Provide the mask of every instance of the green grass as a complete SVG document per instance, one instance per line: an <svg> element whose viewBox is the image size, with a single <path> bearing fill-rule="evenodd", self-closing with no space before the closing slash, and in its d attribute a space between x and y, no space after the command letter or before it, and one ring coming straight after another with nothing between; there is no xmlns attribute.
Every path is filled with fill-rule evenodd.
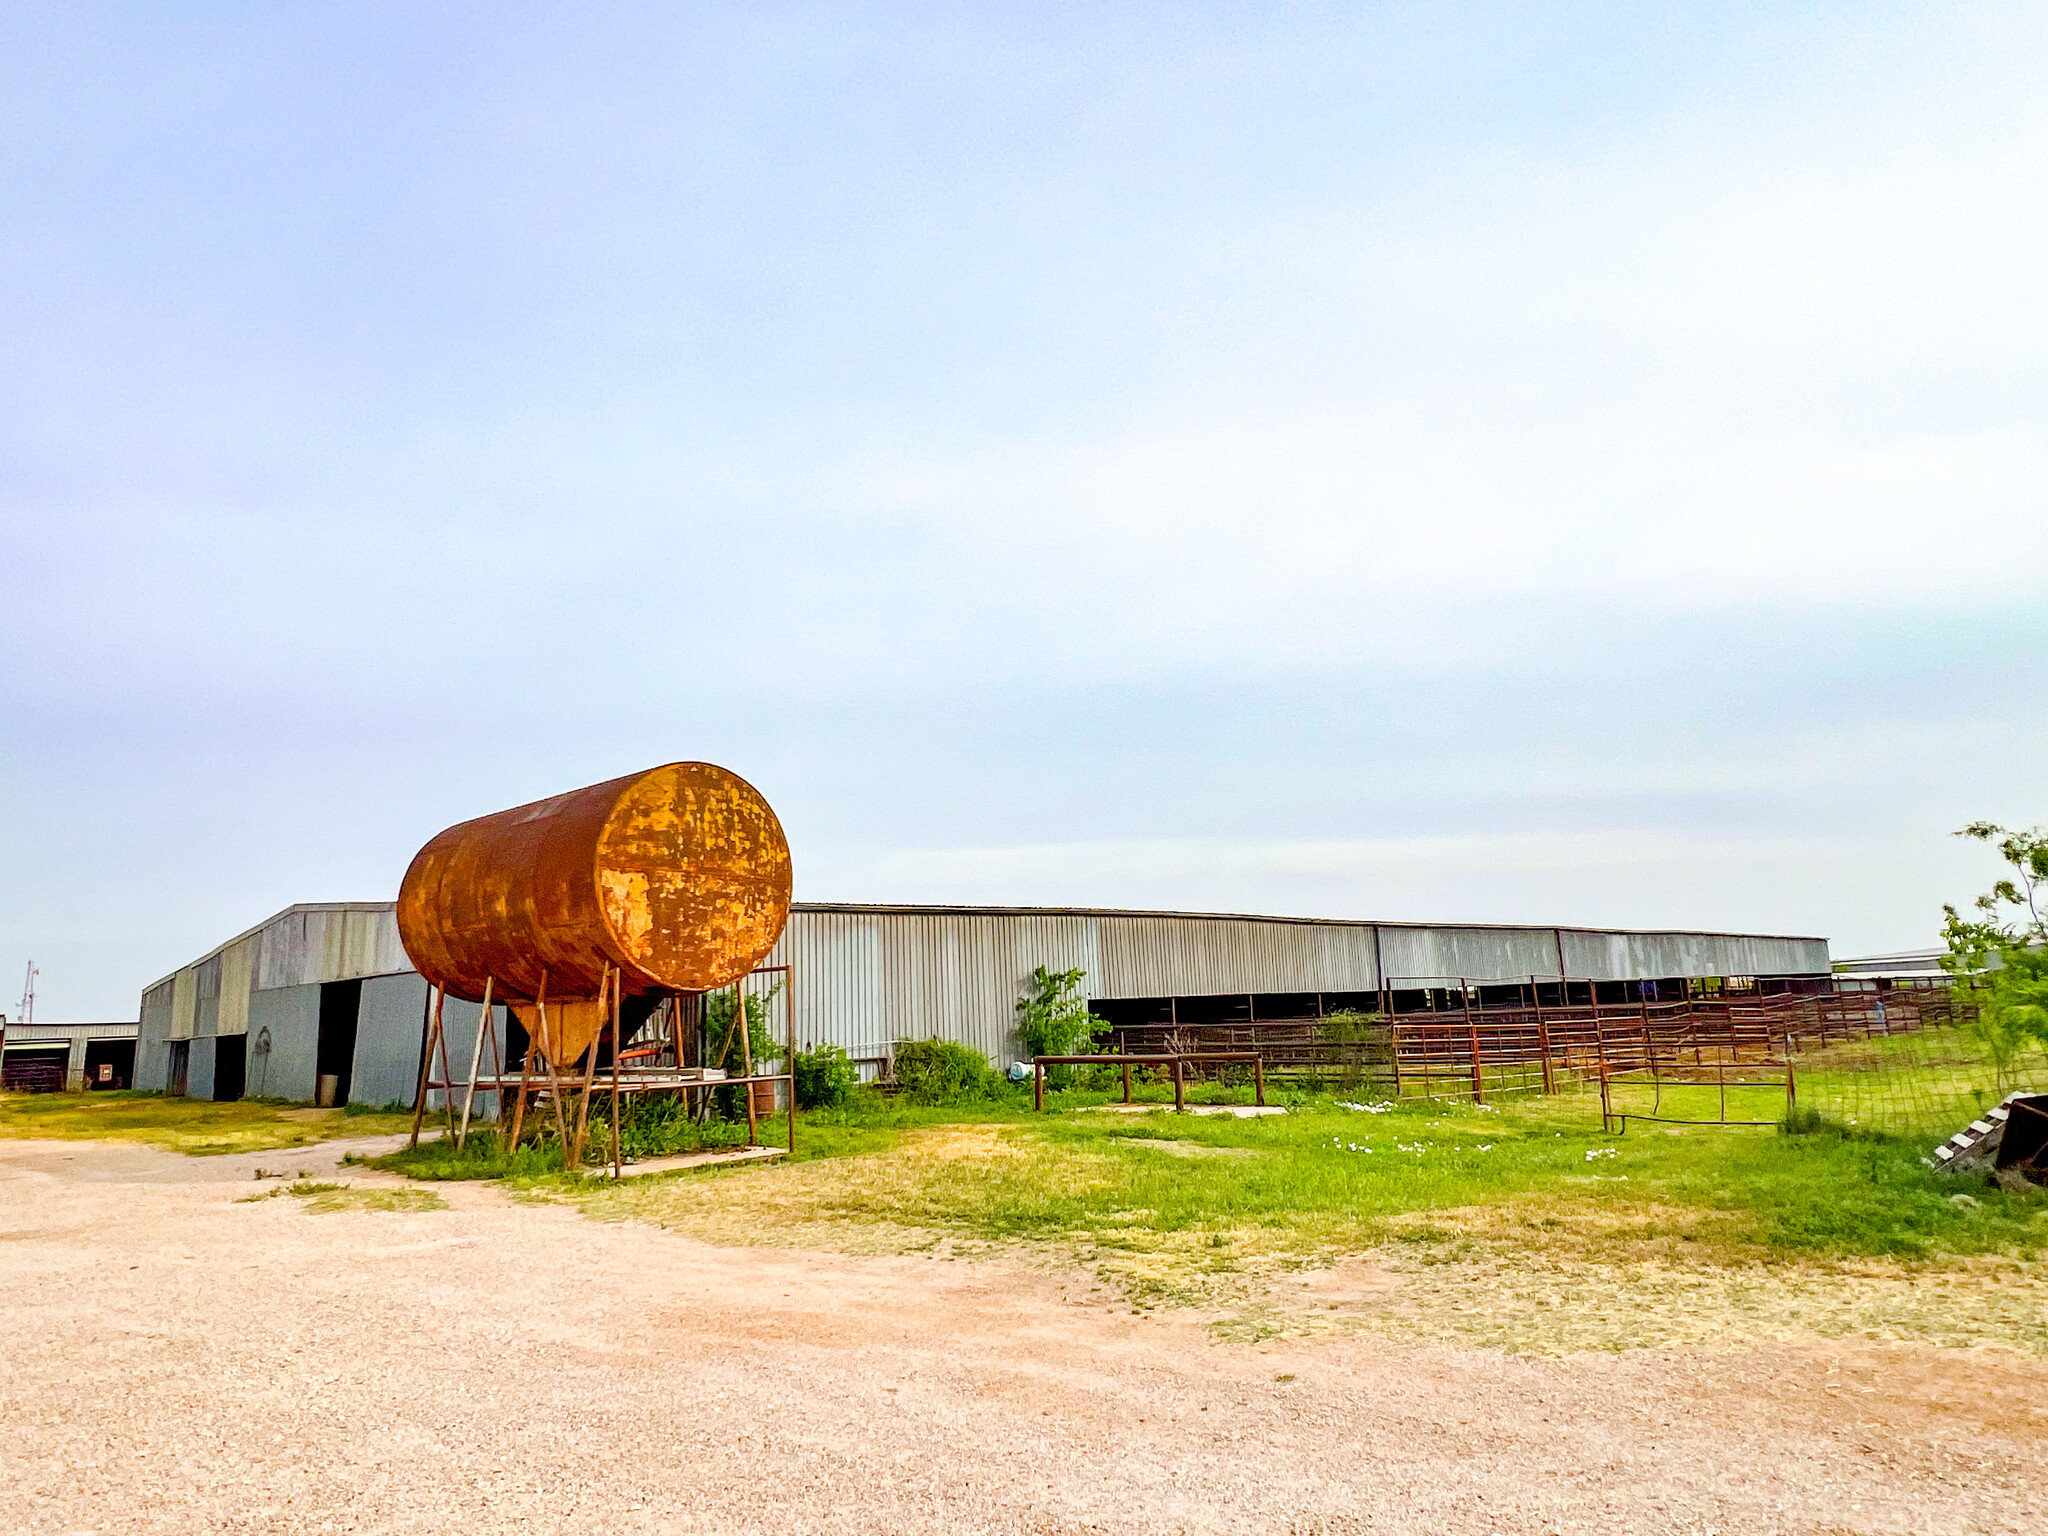
<svg viewBox="0 0 2048 1536"><path fill-rule="evenodd" d="M1602 1132L1596 1092L1510 1099L1486 1109L1460 1102L1408 1101L1371 1114L1296 1094L1287 1114L1259 1119L1086 1110L1107 1095L1075 1092L1052 1097L1061 1112L1033 1115L1027 1101L917 1107L864 1092L849 1107L800 1117L797 1158L611 1182L566 1179L550 1147L528 1147L509 1165L487 1128L459 1160L441 1140L379 1162L422 1179L500 1178L532 1198L567 1200L595 1219L651 1222L712 1241L967 1257L1001 1251L1091 1272L1094 1287L1140 1309L1176 1301L1222 1310L1210 1325L1233 1338L1349 1325L1544 1352L1746 1340L1790 1330L2048 1350L2048 1192L1936 1174L1922 1162L1932 1143L1804 1115L1800 1132L1636 1124L1625 1136ZM1344 1274L1348 1263L1397 1278L1398 1304L1353 1303L1337 1321L1290 1304L1308 1273ZM1732 1089L1731 1114L1762 1119L1782 1112L1782 1088ZM1666 1087L1666 1110L1712 1112L1717 1089ZM743 1126L700 1127L708 1144L741 1140ZM760 1140L780 1144L780 1119L762 1122Z"/></svg>
<svg viewBox="0 0 2048 1536"><path fill-rule="evenodd" d="M812 1228L822 1222L877 1222L995 1241L1086 1235L1101 1243L1254 1234L1260 1243L1303 1251L1352 1248L1490 1227L1510 1208L1570 1208L1572 1226L1607 1251L1669 1249L1732 1260L1788 1256L1919 1260L1990 1253L2030 1256L2048 1233L2048 1197L1933 1173L1918 1142L1872 1134L1785 1135L1774 1129L1639 1127L1621 1138L1601 1132L1596 1099L1582 1094L1492 1108L1418 1102L1373 1115L1306 1101L1284 1116L1250 1120L1172 1115L1075 1114L1039 1117L1012 1110L905 1109L877 1102L800 1122L800 1163L734 1170L717 1182L683 1176L583 1196L593 1214L629 1215L662 1206L743 1209L745 1218Z"/></svg>
<svg viewBox="0 0 2048 1536"><path fill-rule="evenodd" d="M322 1214L354 1210L372 1210L415 1213L448 1209L446 1201L434 1191L401 1188L359 1187L344 1183L298 1180L241 1199L238 1203L254 1203L281 1197L293 1197L303 1201L308 1211Z"/></svg>
<svg viewBox="0 0 2048 1536"><path fill-rule="evenodd" d="M1923 1162L1928 1143L1819 1120L1818 1133L1638 1123L1623 1137L1602 1132L1596 1094L1517 1098L1486 1108L1450 1101L1405 1101L1378 1114L1344 1110L1329 1099L1296 1097L1288 1114L1258 1119L1078 1111L1109 1096L1075 1091L1051 1096L1062 1112L1036 1116L1021 1102L917 1107L864 1092L851 1107L801 1116L798 1156L781 1164L661 1177L576 1196L593 1214L626 1216L673 1206L677 1218L720 1226L719 1207L767 1230L865 1222L994 1242L1085 1236L1094 1243L1234 1244L1304 1253L1497 1236L1521 1211L1575 1233L1579 1248L1614 1254L1661 1252L1732 1262L1786 1257L1923 1261L1978 1255L2032 1256L2048 1234L2048 1195L1935 1173ZM378 1166L425 1179L506 1177L536 1185L560 1177L551 1147L525 1147L510 1164L488 1130L458 1160L443 1141L379 1160ZM1734 1087L1728 1096L1731 1117L1776 1121L1785 1107L1782 1087ZM1719 1111L1717 1087L1666 1085L1662 1113L1703 1119ZM743 1127L716 1123L701 1129L705 1146L742 1141ZM761 1141L781 1144L781 1119L762 1122Z"/></svg>
<svg viewBox="0 0 2048 1536"><path fill-rule="evenodd" d="M2048 1085L2048 1060L2038 1051L2023 1051L2012 1064L2013 1080L2001 1083L1974 1041L1957 1029L1932 1029L1902 1035L1841 1043L1800 1055L1799 1102L1841 1123L1876 1128L1938 1142L2019 1087L2038 1089Z"/></svg>
<svg viewBox="0 0 2048 1536"><path fill-rule="evenodd" d="M294 1147L345 1136L375 1135L410 1129L410 1112L317 1109L281 1101L248 1099L225 1103L132 1090L53 1094L0 1094L0 1135L11 1137L142 1142L193 1155L213 1155Z"/></svg>
<svg viewBox="0 0 2048 1536"><path fill-rule="evenodd" d="M1330 1227L1364 1236L1419 1214L1557 1197L1612 1214L1658 1206L1663 1214L1626 1222L1628 1243L1672 1235L1728 1250L1843 1256L1923 1257L2029 1248L2042 1237L2043 1197L1971 1184L1975 1208L1950 1201L1958 1185L1924 1167L1915 1142L1735 1129L1638 1130L1625 1137L1606 1136L1582 1100L1521 1102L1493 1111L1415 1106L1371 1116L1318 1107L1265 1121L1194 1119L1154 1128L1059 1124L1042 1133L1050 1146L1095 1159L1104 1180L1090 1188L1044 1187L962 1216L985 1231L1019 1233L1110 1222L1169 1233L1209 1226ZM1167 1160L1145 1152L1154 1135L1253 1153L1251 1160Z"/></svg>
<svg viewBox="0 0 2048 1536"><path fill-rule="evenodd" d="M375 1158L348 1157L344 1160L426 1181L504 1179L524 1183L562 1179L563 1162L559 1145L551 1135L543 1140L522 1136L522 1144L510 1157L496 1128L473 1128L459 1155L447 1135L430 1133L416 1146ZM850 1118L838 1111L800 1116L797 1163L883 1151L897 1142L904 1126L958 1121L961 1111L931 1109L900 1117L902 1125ZM667 1136L659 1147L641 1148L643 1158L740 1148L748 1144L744 1122L716 1121ZM592 1173L610 1168L603 1125L594 1125L588 1134L584 1166ZM758 1144L779 1148L787 1144L787 1118L777 1115L758 1121Z"/></svg>

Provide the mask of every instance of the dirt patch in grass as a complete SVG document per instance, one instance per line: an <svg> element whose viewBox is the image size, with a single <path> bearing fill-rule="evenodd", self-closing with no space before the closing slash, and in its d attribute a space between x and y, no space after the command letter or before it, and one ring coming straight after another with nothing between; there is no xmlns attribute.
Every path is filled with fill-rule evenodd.
<svg viewBox="0 0 2048 1536"><path fill-rule="evenodd" d="M1181 1306L1204 1312L1216 1336L1235 1340L1361 1332L1546 1355L1645 1348L1749 1345L1764 1339L1857 1338L2001 1348L2048 1356L2048 1264L2010 1256L1954 1256L1935 1261L1789 1255L1761 1245L1743 1212L1616 1197L1602 1188L1545 1192L1479 1205L1351 1218L1320 1212L1236 1222L1221 1210L1209 1225L1161 1230L1146 1207L1104 1209L1081 1199L1117 1185L1129 1150L1050 1143L1029 1129L989 1125L913 1131L883 1154L709 1176L688 1175L588 1193L549 1190L599 1219L647 1221L713 1242L976 1258L998 1254L1057 1271L1080 1267L1138 1312ZM1158 1140L1138 1144L1171 1157L1238 1154L1238 1149Z"/></svg>
<svg viewBox="0 0 2048 1536"><path fill-rule="evenodd" d="M1210 1158L1241 1159L1255 1157L1256 1153L1249 1148L1206 1145L1189 1141L1150 1137L1115 1137L1116 1144L1125 1147L1150 1151L1181 1158Z"/></svg>

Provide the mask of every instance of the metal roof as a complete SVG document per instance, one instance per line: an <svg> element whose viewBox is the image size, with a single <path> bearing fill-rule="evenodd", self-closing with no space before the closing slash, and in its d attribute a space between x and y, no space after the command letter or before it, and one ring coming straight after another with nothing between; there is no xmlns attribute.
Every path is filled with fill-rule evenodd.
<svg viewBox="0 0 2048 1536"><path fill-rule="evenodd" d="M281 919L299 913L350 911L384 912L395 909L395 900L361 902L328 902L296 903L269 916L230 938L198 958L177 967L171 972L144 986L145 993L174 979L179 972L210 961L235 945L253 937Z"/></svg>
<svg viewBox="0 0 2048 1536"><path fill-rule="evenodd" d="M1365 918L1338 918L1246 913L1086 907L1007 906L793 901L792 911L886 914L1093 917L1271 922L1309 925L1401 929L1480 929L1492 931L1590 933L1653 936L1680 935L1719 938L1765 938L1821 943L1825 936L1724 931L1688 928L1635 929L1589 924L1535 924L1491 922L1481 920L1432 922Z"/></svg>
<svg viewBox="0 0 2048 1536"><path fill-rule="evenodd" d="M792 912L914 916L960 916L1130 919L1276 923L1317 927L1536 933L1594 934L1645 937L1681 937L1782 940L1792 942L1826 942L1822 936L1748 933L1699 929L1627 929L1595 925L1494 923L1481 921L1429 922L1266 914L1068 906L1023 906L793 901ZM144 993L173 980L179 972L204 964L283 919L301 913L352 912L389 912L395 909L395 900L296 903L258 922L196 959L144 986Z"/></svg>
<svg viewBox="0 0 2048 1536"><path fill-rule="evenodd" d="M137 1021L117 1021L54 1023L39 1021L26 1023L0 1018L0 1027L4 1029L9 1046L39 1040L62 1041L82 1034L87 1039L125 1038L136 1034L139 1027Z"/></svg>

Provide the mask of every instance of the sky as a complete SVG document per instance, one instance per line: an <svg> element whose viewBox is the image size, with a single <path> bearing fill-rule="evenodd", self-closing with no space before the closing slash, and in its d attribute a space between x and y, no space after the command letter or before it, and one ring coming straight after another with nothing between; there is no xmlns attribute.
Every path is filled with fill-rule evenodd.
<svg viewBox="0 0 2048 1536"><path fill-rule="evenodd" d="M1999 870L1963 822L2048 822L2048 11L2033 5L604 5L71 6L20 2L0 16L0 1011L36 961L39 1019L133 1018L140 988L294 901L390 899L414 850L450 823L677 758L721 762L765 793L791 836L799 899L1059 904L1824 935L1838 956L1919 947Z"/></svg>

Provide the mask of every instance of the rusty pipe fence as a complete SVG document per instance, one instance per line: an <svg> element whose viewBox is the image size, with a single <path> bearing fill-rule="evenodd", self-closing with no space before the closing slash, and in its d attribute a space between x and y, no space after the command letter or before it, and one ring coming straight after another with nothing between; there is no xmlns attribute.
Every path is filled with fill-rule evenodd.
<svg viewBox="0 0 2048 1536"><path fill-rule="evenodd" d="M1789 1052L1918 1031L1931 1025L1962 1022L1975 1012L1970 995L1941 983L1898 985L1884 991L1831 984L1811 990L1699 989L1681 1000L1601 1002L1591 981L1542 982L1564 998L1580 992L1586 1001L1543 1004L1540 985L1521 986L1521 1002L1481 1004L1479 984L1455 979L1425 995L1457 1002L1407 1012L1118 1027L1104 1046L1116 1054L1184 1055L1250 1051L1259 1055L1265 1075L1280 1082L1388 1097L1457 1097L1483 1101L1495 1094L1548 1093L1617 1073L1693 1074L1712 1068L1780 1065ZM1488 981L1484 990L1497 993L1505 984Z"/></svg>

